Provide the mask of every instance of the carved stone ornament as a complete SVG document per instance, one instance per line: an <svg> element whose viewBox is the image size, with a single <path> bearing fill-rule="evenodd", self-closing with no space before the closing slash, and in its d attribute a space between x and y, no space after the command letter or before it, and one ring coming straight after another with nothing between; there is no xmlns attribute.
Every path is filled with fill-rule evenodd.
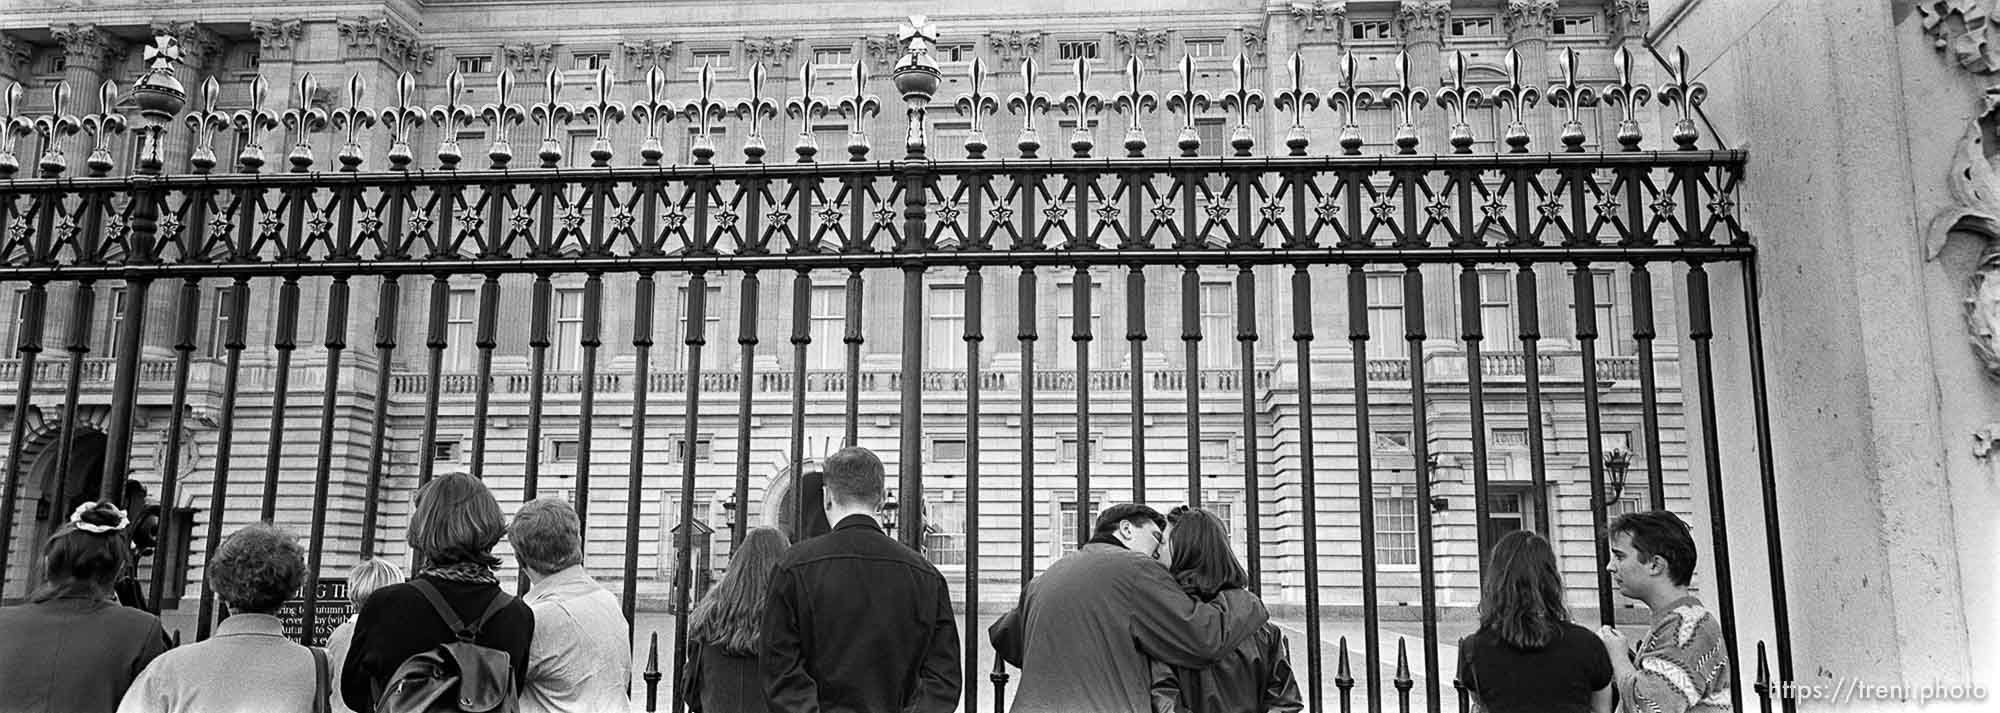
<svg viewBox="0 0 2000 713"><path fill-rule="evenodd" d="M1971 233L1985 239L1986 245L1971 276L1962 305L1971 346L1990 377L2000 380L2000 165L1996 165L1996 150L1986 144L1985 137L1995 127L1995 109L2000 107L2000 86L1987 89L1984 109L1968 128L1953 161L1947 183L1953 204L1932 219L1927 237L1927 254L1935 260L1953 233Z"/></svg>
<svg viewBox="0 0 2000 713"><path fill-rule="evenodd" d="M420 72L435 61L435 48L420 45L414 32L386 18L363 18L340 19L337 24L348 59L380 59L397 69Z"/></svg>
<svg viewBox="0 0 2000 713"><path fill-rule="evenodd" d="M627 63L627 69L632 73L626 76L637 77L644 76L645 70L655 67L665 69L672 55L673 42L669 40L645 40L638 42L623 42L619 45Z"/></svg>
<svg viewBox="0 0 2000 713"><path fill-rule="evenodd" d="M1554 20L1558 7L1558 0L1509 0L1503 15L1505 29L1508 34L1515 37L1524 36L1538 37L1545 36Z"/></svg>
<svg viewBox="0 0 2000 713"><path fill-rule="evenodd" d="M547 43L522 43L502 46L503 57L507 67L514 70L540 73L554 62L554 45Z"/></svg>
<svg viewBox="0 0 2000 713"><path fill-rule="evenodd" d="M1606 7L1607 16L1611 25L1608 29L1613 37L1620 41L1643 38L1650 26L1650 5L1648 0L1615 0Z"/></svg>
<svg viewBox="0 0 2000 713"><path fill-rule="evenodd" d="M1240 32L1243 55L1254 60L1260 60L1266 55L1266 38L1263 29L1252 27L1241 27Z"/></svg>
<svg viewBox="0 0 2000 713"><path fill-rule="evenodd" d="M1155 59L1167 48L1168 40L1166 31L1152 31L1141 28L1136 30L1113 32L1114 44L1125 57L1149 60Z"/></svg>
<svg viewBox="0 0 2000 713"><path fill-rule="evenodd" d="M988 36L988 46L999 60L1012 63L1031 58L1041 57L1044 33L1012 31L1003 33L995 33Z"/></svg>
<svg viewBox="0 0 2000 713"><path fill-rule="evenodd" d="M746 62L760 62L771 68L782 68L790 62L794 55L800 40L796 38L776 38L767 36L760 38L747 38L743 40L744 57Z"/></svg>
<svg viewBox="0 0 2000 713"><path fill-rule="evenodd" d="M1451 9L1449 0L1401 0L1395 15L1395 24L1398 36L1404 44L1420 42L1441 42L1450 19Z"/></svg>
<svg viewBox="0 0 2000 713"><path fill-rule="evenodd" d="M1309 3L1293 2L1290 7L1290 15L1294 24L1302 34L1326 33L1337 41L1344 38L1347 15L1347 4L1345 0L1313 0Z"/></svg>
<svg viewBox="0 0 2000 713"><path fill-rule="evenodd" d="M54 40L63 47L66 60L70 65L100 70L123 56L122 41L97 28L94 24L69 24L53 28L51 33Z"/></svg>
<svg viewBox="0 0 2000 713"><path fill-rule="evenodd" d="M2000 43L1992 36L1996 29L1991 13L1991 0L1925 0L1917 5L1925 32L1932 38L1934 46L1948 55L1962 67L1975 73L1990 73L2000 68Z"/></svg>
<svg viewBox="0 0 2000 713"><path fill-rule="evenodd" d="M278 20L256 19L251 22L252 32L257 38L264 59L278 59L289 58L294 47L303 37L303 21L296 19Z"/></svg>
<svg viewBox="0 0 2000 713"><path fill-rule="evenodd" d="M30 63L32 45L9 34L0 33L0 75L15 77L23 74Z"/></svg>
<svg viewBox="0 0 2000 713"><path fill-rule="evenodd" d="M893 34L864 38L864 52L870 67L877 71L888 71L903 54L902 42Z"/></svg>

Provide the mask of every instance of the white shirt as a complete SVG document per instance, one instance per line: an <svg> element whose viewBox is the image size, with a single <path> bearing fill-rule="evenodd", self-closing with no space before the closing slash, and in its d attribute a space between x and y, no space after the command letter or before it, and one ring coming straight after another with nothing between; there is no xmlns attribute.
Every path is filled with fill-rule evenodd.
<svg viewBox="0 0 2000 713"><path fill-rule="evenodd" d="M307 648L284 637L280 620L268 614L238 613L218 624L214 637L205 641L172 649L153 661L128 689L119 706L118 713L260 713L312 711L316 682L313 656Z"/></svg>
<svg viewBox="0 0 2000 713"><path fill-rule="evenodd" d="M594 713L600 711L624 711L630 707L627 689L631 667L626 622L616 597L586 574L580 566L573 566L533 584L525 598L535 614L535 632L530 648L528 668L519 702L519 713Z"/></svg>

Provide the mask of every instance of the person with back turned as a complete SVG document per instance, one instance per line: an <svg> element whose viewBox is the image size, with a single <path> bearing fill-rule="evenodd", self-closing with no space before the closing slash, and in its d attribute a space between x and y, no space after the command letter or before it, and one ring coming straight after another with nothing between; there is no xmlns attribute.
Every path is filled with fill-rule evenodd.
<svg viewBox="0 0 2000 713"><path fill-rule="evenodd" d="M911 548L885 534L876 514L885 500L883 464L870 450L850 446L828 457L824 466L827 519L836 524L830 533L796 544L783 555L772 575L758 660L766 676L767 708L773 713L800 711L879 713L891 711L955 712L961 690L957 629L946 581L936 568Z"/></svg>

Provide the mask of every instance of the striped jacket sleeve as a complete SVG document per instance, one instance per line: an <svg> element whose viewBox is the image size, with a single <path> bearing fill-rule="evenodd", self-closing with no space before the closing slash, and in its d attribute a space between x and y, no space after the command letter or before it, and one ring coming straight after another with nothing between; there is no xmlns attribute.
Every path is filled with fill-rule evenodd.
<svg viewBox="0 0 2000 713"><path fill-rule="evenodd" d="M1638 652L1636 674L1631 686L1632 700L1629 709L1640 713L1687 713L1691 711L1727 710L1729 706L1728 660L1719 620L1703 607L1691 604L1677 608L1653 627Z"/></svg>

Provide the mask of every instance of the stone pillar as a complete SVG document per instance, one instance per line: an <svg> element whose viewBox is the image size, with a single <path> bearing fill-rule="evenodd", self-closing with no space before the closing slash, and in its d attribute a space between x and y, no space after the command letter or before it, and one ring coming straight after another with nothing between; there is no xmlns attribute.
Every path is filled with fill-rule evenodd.
<svg viewBox="0 0 2000 713"><path fill-rule="evenodd" d="M1517 52L1519 57L1519 84L1542 91L1549 85L1549 33L1558 5L1557 0L1509 0L1504 16L1509 48ZM1528 149L1540 152L1556 150L1558 131L1553 113L1545 110L1529 110L1526 121L1531 140Z"/></svg>
<svg viewBox="0 0 2000 713"><path fill-rule="evenodd" d="M108 68L123 56L122 41L99 29L93 24L69 24L52 28L52 36L63 47L65 55L64 79L69 82L72 92L71 113L80 116L97 112L101 109L98 90ZM94 139L87 134L80 134L69 142L66 153L68 164L65 175L76 176L85 172L84 165Z"/></svg>
<svg viewBox="0 0 2000 713"><path fill-rule="evenodd" d="M1401 0L1395 16L1395 29L1399 42L1409 59L1409 80L1413 87L1421 87L1428 92L1435 89L1447 66L1442 58L1443 38L1450 21L1451 9L1450 0ZM1427 110L1420 110L1414 115L1419 135L1418 153L1448 153L1445 141L1448 131L1447 122L1438 117L1429 116Z"/></svg>
<svg viewBox="0 0 2000 713"><path fill-rule="evenodd" d="M1280 66L1272 71L1272 83L1281 86L1290 82L1288 63L1291 52L1299 52L1307 69L1306 84L1323 94L1336 87L1339 79L1336 69L1345 50L1347 12L1345 2L1339 1L1316 0L1311 3L1294 3L1289 8L1289 22L1272 22L1272 63ZM1337 112L1321 110L1306 112L1305 121L1311 143L1308 152L1313 153L1334 150L1340 129ZM1272 147L1282 147L1286 126L1277 126ZM1287 46L1282 52L1278 47L1281 37ZM1282 34L1277 28L1281 25L1287 29Z"/></svg>
<svg viewBox="0 0 2000 713"><path fill-rule="evenodd" d="M0 91L4 91L5 87L17 82L23 82L30 74L30 61L32 53L32 45L27 41L10 34L0 33Z"/></svg>

